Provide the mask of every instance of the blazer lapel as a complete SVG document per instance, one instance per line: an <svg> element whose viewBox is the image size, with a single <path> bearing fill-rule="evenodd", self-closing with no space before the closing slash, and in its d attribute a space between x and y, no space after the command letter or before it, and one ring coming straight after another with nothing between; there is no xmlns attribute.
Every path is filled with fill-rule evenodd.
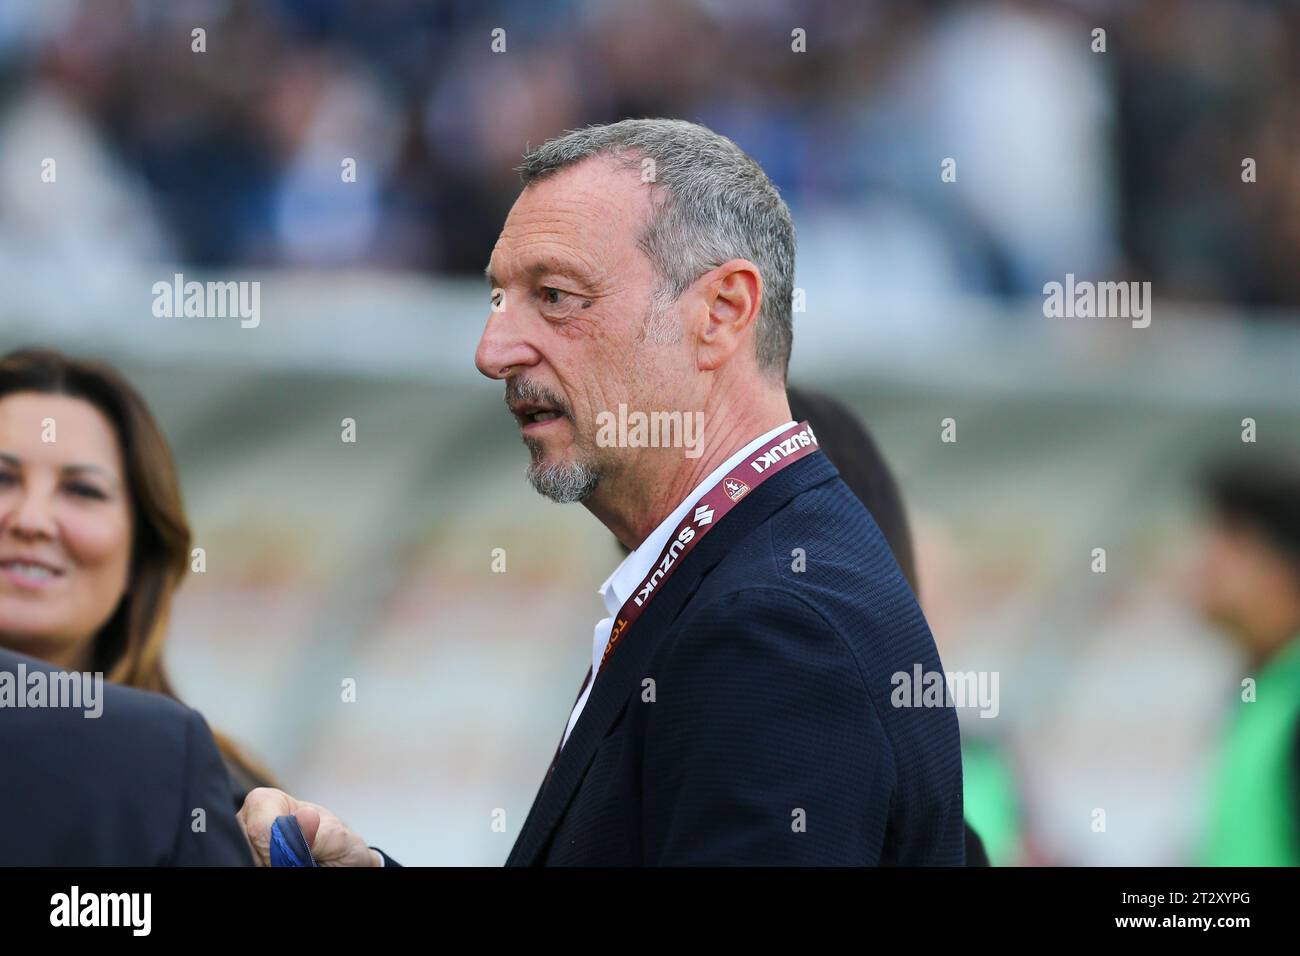
<svg viewBox="0 0 1300 956"><path fill-rule="evenodd" d="M707 574L738 541L800 493L839 475L825 454L818 453L794 463L759 486L739 504L683 560L612 655L591 690L590 696L549 778L543 782L505 865L536 865L607 732L644 677L646 665L657 644Z"/></svg>

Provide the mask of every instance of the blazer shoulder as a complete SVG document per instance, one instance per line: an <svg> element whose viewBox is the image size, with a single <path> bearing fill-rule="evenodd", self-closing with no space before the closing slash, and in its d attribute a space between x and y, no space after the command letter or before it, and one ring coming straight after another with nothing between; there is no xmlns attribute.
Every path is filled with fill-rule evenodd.
<svg viewBox="0 0 1300 956"><path fill-rule="evenodd" d="M703 581L691 600L709 602L728 594L759 588L774 590L816 612L832 629L841 630L850 625L844 619L844 598L851 598L857 610L874 615L875 610L901 610L910 618L916 602L875 520L837 475L798 494L729 546L726 553Z"/></svg>
<svg viewBox="0 0 1300 956"><path fill-rule="evenodd" d="M208 726L199 712L163 695L101 682L88 706L11 709L0 722L0 750L11 755L10 778L23 783L0 791L0 816L21 827L10 844L17 863L40 865L154 865L199 860L240 863L246 851L230 806L231 787ZM59 673L58 669L33 660L6 655L0 658L0 670L14 673L21 662L29 676L35 672ZM197 854L184 834L214 833L216 837Z"/></svg>

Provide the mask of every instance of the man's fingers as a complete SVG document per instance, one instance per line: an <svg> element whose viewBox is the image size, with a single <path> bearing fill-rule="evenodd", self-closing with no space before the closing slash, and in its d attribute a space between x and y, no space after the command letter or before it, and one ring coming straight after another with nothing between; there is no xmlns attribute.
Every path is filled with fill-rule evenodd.
<svg viewBox="0 0 1300 956"><path fill-rule="evenodd" d="M282 791L269 788L259 788L249 792L237 816L258 865L270 866L271 828L278 816L293 814L300 827L316 862L325 866L375 866L375 855L360 837L350 831L337 816L324 807L295 799Z"/></svg>
<svg viewBox="0 0 1300 956"><path fill-rule="evenodd" d="M248 793L237 815L238 820L257 863L262 866L270 866L270 855L269 851L271 826L277 817L294 811L298 803L286 793L272 788L256 788Z"/></svg>
<svg viewBox="0 0 1300 956"><path fill-rule="evenodd" d="M321 814L315 808L304 806L295 810L293 814L297 820L309 847L313 847L321 824Z"/></svg>

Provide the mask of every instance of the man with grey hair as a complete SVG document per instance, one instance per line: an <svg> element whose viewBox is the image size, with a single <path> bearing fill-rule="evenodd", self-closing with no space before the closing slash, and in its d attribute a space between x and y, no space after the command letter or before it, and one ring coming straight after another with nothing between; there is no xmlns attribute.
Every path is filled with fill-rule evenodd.
<svg viewBox="0 0 1300 956"><path fill-rule="evenodd" d="M567 133L525 155L522 187L486 268L492 306L475 358L481 373L501 383L530 455L528 476L539 492L558 502L582 502L631 552L599 589L608 614L595 625L590 669L507 864L651 865L676 864L962 864L962 783L957 719L948 696L896 694L898 674L944 676L931 633L879 529L821 452L811 427L792 422L784 385L790 352L795 238L790 212L763 170L732 142L702 126L676 120L628 120ZM391 865L327 811L268 789L251 793L240 816L255 852L265 860L271 822L281 813L297 815L319 862ZM671 430L643 426L688 419L704 423L699 445L686 454Z"/></svg>

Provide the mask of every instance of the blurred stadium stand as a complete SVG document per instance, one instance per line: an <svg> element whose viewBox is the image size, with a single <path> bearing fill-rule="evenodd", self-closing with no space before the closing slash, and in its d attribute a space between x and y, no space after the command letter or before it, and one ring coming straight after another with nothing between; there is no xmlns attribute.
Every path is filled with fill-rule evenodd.
<svg viewBox="0 0 1300 956"><path fill-rule="evenodd" d="M1014 766L1036 859L1079 864L1184 863L1197 833L1214 733L1237 687L1232 652L1193 615L1182 587L1196 528L1195 478L1205 458L1242 449L1241 419L1255 418L1268 455L1300 447L1300 18L1293 3L1107 2L754 4L743 23L721 3L128 2L6 1L0 17L0 349L38 342L116 361L144 391L174 444L205 572L186 581L174 619L170 660L183 696L268 763L291 792L325 804L407 864L500 864L513 838L489 828L494 807L522 824L585 669L598 586L619 558L612 539L586 512L541 501L522 479L525 457L496 386L476 374L471 357L488 310L481 271L514 193L520 149L569 127L636 114L695 118L734 138L765 165L795 209L806 311L797 315L792 379L835 392L861 412L899 476L918 536L922 600L949 669L1000 672L1000 717L963 716L964 735L997 743ZM1040 287L1066 274L1154 283L1151 328L1116 319L1044 319ZM178 272L187 279L261 282L261 325L241 330L238 319L153 317L151 287ZM1086 826L1091 807L1112 808L1106 840ZM806 60L789 54L791 26L809 31ZM45 156L58 158L58 188L36 179ZM1092 25L1108 28L1108 53L1088 52ZM489 53L489 30L507 27L508 53ZM958 182L939 183L939 161L958 157ZM358 160L358 183L340 183L340 158ZM1089 572L1091 548L1107 548L1107 574ZM957 444L938 441L944 417L957 419ZM1258 160L1258 183L1241 182L1242 157ZM358 421L356 445L339 441L342 418ZM207 54L189 50L194 26L207 29ZM358 680L356 704L339 699L344 677ZM496 547L507 553L507 574L490 573Z"/></svg>

